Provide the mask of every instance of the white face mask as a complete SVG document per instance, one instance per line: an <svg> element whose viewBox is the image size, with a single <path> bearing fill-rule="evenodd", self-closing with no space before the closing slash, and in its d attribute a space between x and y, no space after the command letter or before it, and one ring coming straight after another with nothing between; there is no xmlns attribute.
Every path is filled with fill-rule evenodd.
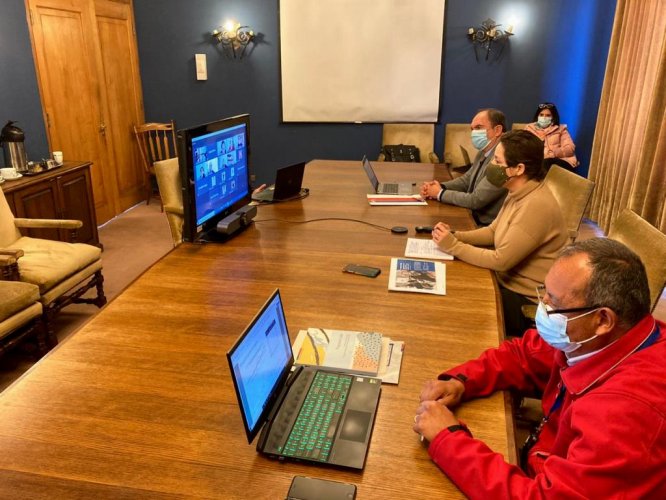
<svg viewBox="0 0 666 500"><path fill-rule="evenodd" d="M540 128L546 128L551 125L552 121L552 117L543 117L539 116L537 121Z"/></svg>
<svg viewBox="0 0 666 500"><path fill-rule="evenodd" d="M578 349L584 344L599 336L595 335L585 340L576 342L572 342L567 333L567 326L568 322L578 319L594 312L600 308L596 308L572 318L568 318L562 314L557 313L548 315L548 312L552 307L541 302L539 302L535 318L538 333L544 341L553 347L566 353L572 352Z"/></svg>

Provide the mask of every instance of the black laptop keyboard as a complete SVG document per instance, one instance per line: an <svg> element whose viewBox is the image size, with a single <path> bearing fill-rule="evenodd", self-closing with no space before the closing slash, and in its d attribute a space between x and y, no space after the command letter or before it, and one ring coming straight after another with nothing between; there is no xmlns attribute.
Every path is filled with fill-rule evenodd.
<svg viewBox="0 0 666 500"><path fill-rule="evenodd" d="M317 372L282 452L284 455L326 462L329 457L334 436L345 405L352 381L350 375L322 372Z"/></svg>
<svg viewBox="0 0 666 500"><path fill-rule="evenodd" d="M383 184L382 187L382 193L385 194L398 194L399 192L399 185L397 184Z"/></svg>

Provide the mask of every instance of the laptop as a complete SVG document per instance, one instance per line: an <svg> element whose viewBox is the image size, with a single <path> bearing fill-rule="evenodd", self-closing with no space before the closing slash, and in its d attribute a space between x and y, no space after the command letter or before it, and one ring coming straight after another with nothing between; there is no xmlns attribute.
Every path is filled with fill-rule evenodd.
<svg viewBox="0 0 666 500"><path fill-rule="evenodd" d="M420 187L419 183L380 183L370 162L364 154L362 162L363 167L374 189L376 194L388 194L405 195L420 194Z"/></svg>
<svg viewBox="0 0 666 500"><path fill-rule="evenodd" d="M363 469L375 420L381 389L381 379L307 366L298 366L293 369L294 357L288 333L279 289L276 289L229 351L227 356L246 434L250 444L261 430L256 450L273 458L298 460L358 469Z"/></svg>
<svg viewBox="0 0 666 500"><path fill-rule="evenodd" d="M275 184L269 187L265 190L259 193L252 195L252 200L265 202L280 201L288 200L297 196L301 193L302 181L304 173L305 162L302 162L278 169L276 176Z"/></svg>

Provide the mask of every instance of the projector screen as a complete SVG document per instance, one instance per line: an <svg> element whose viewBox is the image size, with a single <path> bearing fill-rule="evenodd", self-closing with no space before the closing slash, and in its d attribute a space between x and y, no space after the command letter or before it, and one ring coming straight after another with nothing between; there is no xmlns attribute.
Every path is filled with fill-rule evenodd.
<svg viewBox="0 0 666 500"><path fill-rule="evenodd" d="M280 0L280 31L283 122L436 122L439 108L440 82L445 0Z"/></svg>

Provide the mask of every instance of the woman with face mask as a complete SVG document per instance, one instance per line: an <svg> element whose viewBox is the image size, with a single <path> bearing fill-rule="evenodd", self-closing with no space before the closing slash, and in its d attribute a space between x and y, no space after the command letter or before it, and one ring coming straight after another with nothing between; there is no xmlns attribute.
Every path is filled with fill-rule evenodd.
<svg viewBox="0 0 666 500"><path fill-rule="evenodd" d="M545 159L544 164L547 170L553 163L569 170L575 169L579 163L575 155L575 145L567 129L566 125L560 123L559 112L554 104L546 102L538 105L533 118L533 122L527 125L525 129L531 132L543 141Z"/></svg>
<svg viewBox="0 0 666 500"><path fill-rule="evenodd" d="M549 269L561 250L568 242L568 233L560 207L550 191L542 182L545 175L543 164L543 144L534 134L523 130L506 133L502 136L494 154L493 162L487 166L486 177L493 185L507 188L508 194L497 217L489 226L470 231L455 232L443 221L434 226L432 236L434 241L443 250L466 262L495 271L501 290L506 334L520 337L531 324L523 315L521 309L522 305L539 303L535 288L542 283Z"/></svg>

